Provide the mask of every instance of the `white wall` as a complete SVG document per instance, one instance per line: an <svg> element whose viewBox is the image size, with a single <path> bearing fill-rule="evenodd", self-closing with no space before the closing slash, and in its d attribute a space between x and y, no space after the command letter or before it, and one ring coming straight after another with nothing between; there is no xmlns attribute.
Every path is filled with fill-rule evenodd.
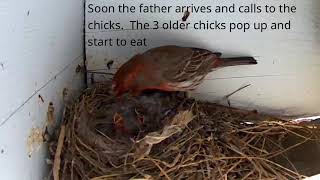
<svg viewBox="0 0 320 180"><path fill-rule="evenodd" d="M0 86L1 90L0 97L0 179L9 180L38 180L42 179L46 172L45 160L46 156L45 145L41 146L40 150L36 151L29 158L27 141L33 127L43 129L45 126L47 109L49 102L53 102L55 109L55 114L58 120L63 107L62 94L63 88L69 88L69 95L75 94L79 89L83 87L83 76L75 74L75 67L83 61L83 24L83 1L79 0L31 0L27 1L11 0L0 0L0 20L1 24L0 33ZM44 103L39 98L39 93L43 97Z"/></svg>
<svg viewBox="0 0 320 180"><path fill-rule="evenodd" d="M292 30L274 32L251 32L247 33L237 32L231 33L224 31L201 31L189 30L185 31L153 30L132 30L128 29L116 31L87 30L86 35L87 39L93 37L102 39L113 38L148 38L149 47L87 47L88 69L106 69L106 60L115 60L118 66L136 53L145 51L146 49L161 45L173 44L187 46L195 46L221 52L226 56L253 55L259 62L258 66L243 67L232 67L216 71L208 76L206 82L193 94L199 98L217 102L224 96L247 84L252 85L230 97L231 105L251 109L255 108L261 111L280 115L297 116L320 115L320 80L320 20L320 0L314 0L303 1L299 0L280 1L276 0L268 1L251 0L247 1L235 0L231 1L227 0L214 1L210 0L196 1L164 1L160 0L154 1L142 0L144 1L126 1L126 5L149 4L158 3L159 5L172 4L188 5L192 3L199 5L210 5L237 3L265 3L277 5L285 3L297 6L297 14L281 14L277 13L272 15L260 14L245 15L241 14L232 15L218 14L209 15L203 14L191 14L187 22L193 22L197 20L240 21L263 21L267 22L292 20L293 25ZM164 21L181 19L183 14L152 14L144 15L139 13L129 14L86 14L87 23L97 20L109 20L120 22L128 27L128 21L138 19L148 22L155 20ZM92 3L106 5L116 5L124 3L122 1L86 0Z"/></svg>

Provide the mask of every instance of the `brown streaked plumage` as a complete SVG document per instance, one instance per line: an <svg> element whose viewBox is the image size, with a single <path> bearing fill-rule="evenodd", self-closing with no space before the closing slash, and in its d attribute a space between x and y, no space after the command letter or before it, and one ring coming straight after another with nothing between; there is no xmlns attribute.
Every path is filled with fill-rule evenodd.
<svg viewBox="0 0 320 180"><path fill-rule="evenodd" d="M183 47L170 45L172 46L164 46L153 48L141 54L137 54L119 68L113 79L113 88L117 96L119 96L128 91L137 96L141 91L149 89L156 89L166 91L187 91L194 90L203 80L206 75L212 71L218 68L229 66L257 64L257 61L252 57L221 58L221 53L216 53L205 49L190 47Z"/></svg>

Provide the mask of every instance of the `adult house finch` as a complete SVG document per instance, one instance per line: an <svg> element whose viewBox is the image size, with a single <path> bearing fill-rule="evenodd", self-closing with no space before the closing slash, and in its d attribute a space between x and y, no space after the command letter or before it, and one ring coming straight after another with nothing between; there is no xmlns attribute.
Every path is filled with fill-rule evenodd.
<svg viewBox="0 0 320 180"><path fill-rule="evenodd" d="M142 91L147 90L178 91L190 91L195 89L204 79L207 74L218 68L230 66L242 65L257 64L257 61L252 57L221 58L221 53L217 53L204 49L189 47L184 47L169 45L171 46L164 46L153 48L141 54L138 54L134 56L120 67L113 78L112 86L116 96L120 96L125 93L129 92L134 95L139 95Z"/></svg>

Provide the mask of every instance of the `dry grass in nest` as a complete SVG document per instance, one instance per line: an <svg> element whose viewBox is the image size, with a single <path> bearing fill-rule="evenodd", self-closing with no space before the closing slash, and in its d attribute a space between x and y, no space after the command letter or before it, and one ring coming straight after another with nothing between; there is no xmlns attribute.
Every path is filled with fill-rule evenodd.
<svg viewBox="0 0 320 180"><path fill-rule="evenodd" d="M286 153L292 149L302 145L308 141L319 141L319 133L318 128L295 124L255 113L224 107L218 105L190 100L181 100L185 107L178 110L174 117L167 121L157 131L149 132L135 139L114 135L110 122L99 119L97 114L101 108L112 101L108 85L101 84L85 91L79 101L66 109L59 139L54 143L55 155L53 172L55 179L77 180L82 179L100 180L117 179L254 179L301 179L305 176L298 173L294 166L287 157ZM296 143L286 147L283 144L289 136L297 139ZM290 166L285 166L277 162L280 159L285 159ZM247 123L258 118L259 122ZM113 133L107 135L107 130Z"/></svg>

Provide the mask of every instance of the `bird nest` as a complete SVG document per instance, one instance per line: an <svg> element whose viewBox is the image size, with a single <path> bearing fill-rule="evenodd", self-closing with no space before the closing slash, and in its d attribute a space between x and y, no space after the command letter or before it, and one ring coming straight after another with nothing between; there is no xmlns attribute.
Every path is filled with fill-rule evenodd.
<svg viewBox="0 0 320 180"><path fill-rule="evenodd" d="M63 122L54 141L50 143L51 157L53 161L51 177L56 180L60 179L71 180L89 179L94 180L123 179L254 179L301 179L305 177L295 167L288 157L288 152L308 142L319 142L319 131L316 126L296 124L260 114L254 111L245 111L206 102L202 102L186 98L175 93L150 92L138 97L133 97L126 95L119 100L110 94L109 84L98 84L86 90L76 102L65 109L63 117ZM289 138L295 138L294 143L287 143Z"/></svg>

